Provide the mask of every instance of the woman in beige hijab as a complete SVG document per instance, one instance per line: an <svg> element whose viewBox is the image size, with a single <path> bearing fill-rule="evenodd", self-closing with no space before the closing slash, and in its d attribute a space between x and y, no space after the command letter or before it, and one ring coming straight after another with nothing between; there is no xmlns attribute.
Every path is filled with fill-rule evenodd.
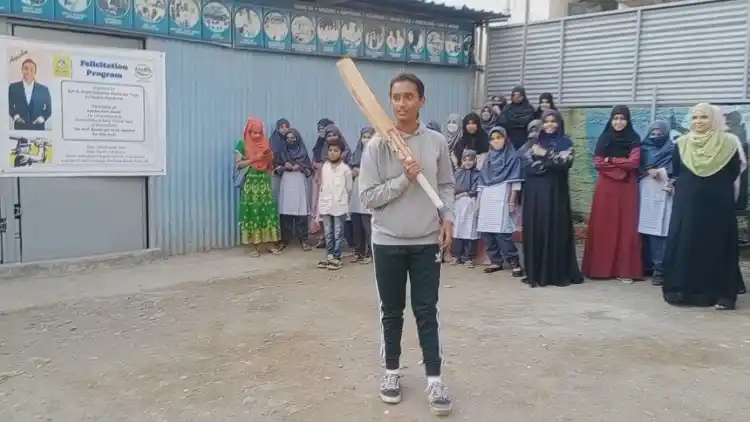
<svg viewBox="0 0 750 422"><path fill-rule="evenodd" d="M678 139L673 161L674 201L667 242L664 266L665 278L662 288L665 301L673 305L692 306L714 306L720 310L734 309L738 292L745 290L738 262L738 229L734 211L734 183L741 171L741 160L736 137L724 131L723 116L719 109L705 102L695 106L691 112L691 131Z"/></svg>

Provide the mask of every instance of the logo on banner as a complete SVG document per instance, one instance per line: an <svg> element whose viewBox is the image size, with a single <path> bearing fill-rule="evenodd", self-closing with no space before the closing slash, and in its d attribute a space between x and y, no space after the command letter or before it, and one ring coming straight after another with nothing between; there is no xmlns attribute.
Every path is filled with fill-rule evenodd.
<svg viewBox="0 0 750 422"><path fill-rule="evenodd" d="M69 78L72 76L71 65L71 61L70 56L62 55L53 55L53 73L55 77L60 77Z"/></svg>

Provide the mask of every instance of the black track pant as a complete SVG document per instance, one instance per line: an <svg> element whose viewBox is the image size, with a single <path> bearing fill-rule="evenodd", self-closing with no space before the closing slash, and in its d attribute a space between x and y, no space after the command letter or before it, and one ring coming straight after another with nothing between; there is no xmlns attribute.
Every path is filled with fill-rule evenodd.
<svg viewBox="0 0 750 422"><path fill-rule="evenodd" d="M406 300L407 276L409 280L412 311L415 317L427 376L439 376L441 372L441 353L437 309L441 262L440 250L437 244L425 245L394 246L386 245L373 245L373 253L377 284L381 307L381 317L383 341L381 351L387 370L396 370L400 367L401 341L404 320L403 315Z"/></svg>

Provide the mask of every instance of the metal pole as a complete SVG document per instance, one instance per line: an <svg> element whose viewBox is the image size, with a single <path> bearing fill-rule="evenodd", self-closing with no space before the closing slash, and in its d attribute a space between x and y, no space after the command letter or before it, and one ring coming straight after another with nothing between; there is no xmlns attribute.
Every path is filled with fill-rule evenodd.
<svg viewBox="0 0 750 422"><path fill-rule="evenodd" d="M530 19L529 17L530 11L530 0L525 0L524 25L524 31L522 49L522 56L520 74L520 84L523 85L525 77L525 65L527 50L528 27Z"/></svg>

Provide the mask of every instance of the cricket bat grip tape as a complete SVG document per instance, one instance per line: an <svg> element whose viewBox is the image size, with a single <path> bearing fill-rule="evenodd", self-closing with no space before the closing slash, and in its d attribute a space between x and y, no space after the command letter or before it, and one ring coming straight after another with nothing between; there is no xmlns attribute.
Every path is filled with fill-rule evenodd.
<svg viewBox="0 0 750 422"><path fill-rule="evenodd" d="M444 208L444 204L423 174L419 173L416 180L424 191L425 191L430 199L439 211Z"/></svg>

